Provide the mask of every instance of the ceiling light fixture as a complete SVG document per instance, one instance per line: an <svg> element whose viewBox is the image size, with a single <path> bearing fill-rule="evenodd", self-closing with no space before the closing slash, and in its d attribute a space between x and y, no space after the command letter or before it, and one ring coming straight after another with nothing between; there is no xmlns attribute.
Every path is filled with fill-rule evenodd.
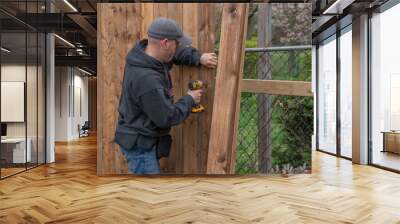
<svg viewBox="0 0 400 224"><path fill-rule="evenodd" d="M342 14L344 9L346 8L354 2L356 0L337 0L325 10L324 11L322 14L326 15L329 14Z"/></svg>
<svg viewBox="0 0 400 224"><path fill-rule="evenodd" d="M67 4L74 12L78 12L78 10L69 2L67 1L69 0L63 0L65 4Z"/></svg>
<svg viewBox="0 0 400 224"><path fill-rule="evenodd" d="M78 71L79 70L84 73L90 76L94 75L93 74L89 72L78 67Z"/></svg>
<svg viewBox="0 0 400 224"><path fill-rule="evenodd" d="M53 35L65 43L73 48L75 48L75 45L74 45L70 42L60 36L56 34Z"/></svg>
<svg viewBox="0 0 400 224"><path fill-rule="evenodd" d="M0 47L1 51L3 51L7 53L10 53L12 51L4 47L1 47L1 49Z"/></svg>

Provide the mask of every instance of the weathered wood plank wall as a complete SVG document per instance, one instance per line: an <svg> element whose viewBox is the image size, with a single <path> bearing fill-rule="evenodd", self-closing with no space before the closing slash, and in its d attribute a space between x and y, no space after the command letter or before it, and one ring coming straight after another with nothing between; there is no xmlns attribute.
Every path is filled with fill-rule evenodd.
<svg viewBox="0 0 400 224"><path fill-rule="evenodd" d="M98 175L127 173L126 163L114 141L115 126L117 119L117 110L120 94L126 55L137 40L147 37L147 28L155 18L163 16L174 19L182 25L183 31L193 38L193 46L204 52L212 51L214 46L213 19L213 4L164 3L160 4L148 3L103 3L98 5L98 106L98 160L97 167ZM192 78L204 79L208 84L208 88L202 99L202 103L208 109L204 113L191 116L184 124L173 128L172 133L174 141L170 157L161 162L161 166L164 173L205 173L206 168L210 129L215 76L213 70L175 66L171 73L174 86L175 98L177 99L187 92L187 83Z"/></svg>
<svg viewBox="0 0 400 224"><path fill-rule="evenodd" d="M114 137L116 124L118 115L117 110L121 88L125 63L125 58L129 50L138 39L141 29L140 5L119 3L104 3L98 5L98 42L97 46L98 52L98 58L97 101L98 130L97 133L98 148L97 161L97 172L99 175L110 174L118 174L127 173L127 168L125 160L119 150L118 145L114 143Z"/></svg>

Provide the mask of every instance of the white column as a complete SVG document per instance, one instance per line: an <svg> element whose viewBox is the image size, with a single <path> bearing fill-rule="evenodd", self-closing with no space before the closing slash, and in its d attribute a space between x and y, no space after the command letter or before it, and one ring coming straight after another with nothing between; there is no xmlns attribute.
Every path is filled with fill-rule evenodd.
<svg viewBox="0 0 400 224"><path fill-rule="evenodd" d="M50 33L46 35L46 64L47 62L46 71L46 105L47 103L46 110L46 148L46 163L50 163L55 162L55 146L54 142L55 130L55 46L54 35ZM47 9L47 12L54 12L54 6L49 0L46 5Z"/></svg>

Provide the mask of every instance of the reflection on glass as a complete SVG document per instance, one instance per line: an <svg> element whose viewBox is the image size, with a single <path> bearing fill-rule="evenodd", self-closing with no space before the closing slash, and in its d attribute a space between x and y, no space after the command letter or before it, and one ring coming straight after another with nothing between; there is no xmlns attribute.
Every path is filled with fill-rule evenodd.
<svg viewBox="0 0 400 224"><path fill-rule="evenodd" d="M0 146L0 177L2 178L41 164L45 163L45 57L46 59L45 46L46 42L44 34L0 12L0 18L8 21L2 24L0 31L1 56L0 60L1 70L1 106L2 142ZM21 15L26 12L31 13L44 13L46 8L45 5L46 1L43 0L39 1L13 1L3 2L0 4ZM33 15L32 19L37 18Z"/></svg>
<svg viewBox="0 0 400 224"><path fill-rule="evenodd" d="M352 37L351 26L349 31L345 30L340 39L340 70L341 68L340 77L340 109L341 131L341 155L350 158L352 157Z"/></svg>
<svg viewBox="0 0 400 224"><path fill-rule="evenodd" d="M25 170L26 161L30 161L31 153L29 146L26 141L25 99L26 83L26 35L24 31L20 33L1 33L1 41L2 47L9 49L9 52L2 51L1 64L1 123L6 126L6 132L2 138L1 143L2 171L1 169L2 178Z"/></svg>
<svg viewBox="0 0 400 224"><path fill-rule="evenodd" d="M37 89L38 69L37 62L38 64L37 48L38 42L38 37L36 32L28 32L27 35L27 41L28 45L27 48L28 55L27 68L27 108L27 136L28 150L30 147L30 159L27 164L28 168L33 167L37 165L37 153L38 149L37 138L37 104Z"/></svg>
<svg viewBox="0 0 400 224"><path fill-rule="evenodd" d="M393 28L398 26L398 21L400 21L400 5L397 5L382 13L374 15L372 19L372 64L371 96L372 144L372 163L392 169L400 170L400 132L400 107L399 103L400 89L400 64L398 58L398 52L400 52L400 30Z"/></svg>
<svg viewBox="0 0 400 224"><path fill-rule="evenodd" d="M318 96L319 101L318 112L318 120L319 118L318 127L318 149L332 153L336 153L336 41L334 36L324 44L320 45L318 51L318 89L319 87Z"/></svg>
<svg viewBox="0 0 400 224"><path fill-rule="evenodd" d="M45 60L46 56L45 51L45 35L39 32L38 49L38 75L37 79L38 85L38 112L38 144L37 142L38 148L38 157L37 155L38 164L42 164L45 163Z"/></svg>

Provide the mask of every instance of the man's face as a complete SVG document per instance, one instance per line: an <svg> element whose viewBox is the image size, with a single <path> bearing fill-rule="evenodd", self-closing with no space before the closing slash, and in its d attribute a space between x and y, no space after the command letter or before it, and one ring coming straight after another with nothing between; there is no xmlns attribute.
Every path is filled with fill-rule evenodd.
<svg viewBox="0 0 400 224"><path fill-rule="evenodd" d="M169 63L167 62L171 62L177 50L179 44L177 40L171 40L165 39L161 41L161 48L163 52L164 56L164 62Z"/></svg>

